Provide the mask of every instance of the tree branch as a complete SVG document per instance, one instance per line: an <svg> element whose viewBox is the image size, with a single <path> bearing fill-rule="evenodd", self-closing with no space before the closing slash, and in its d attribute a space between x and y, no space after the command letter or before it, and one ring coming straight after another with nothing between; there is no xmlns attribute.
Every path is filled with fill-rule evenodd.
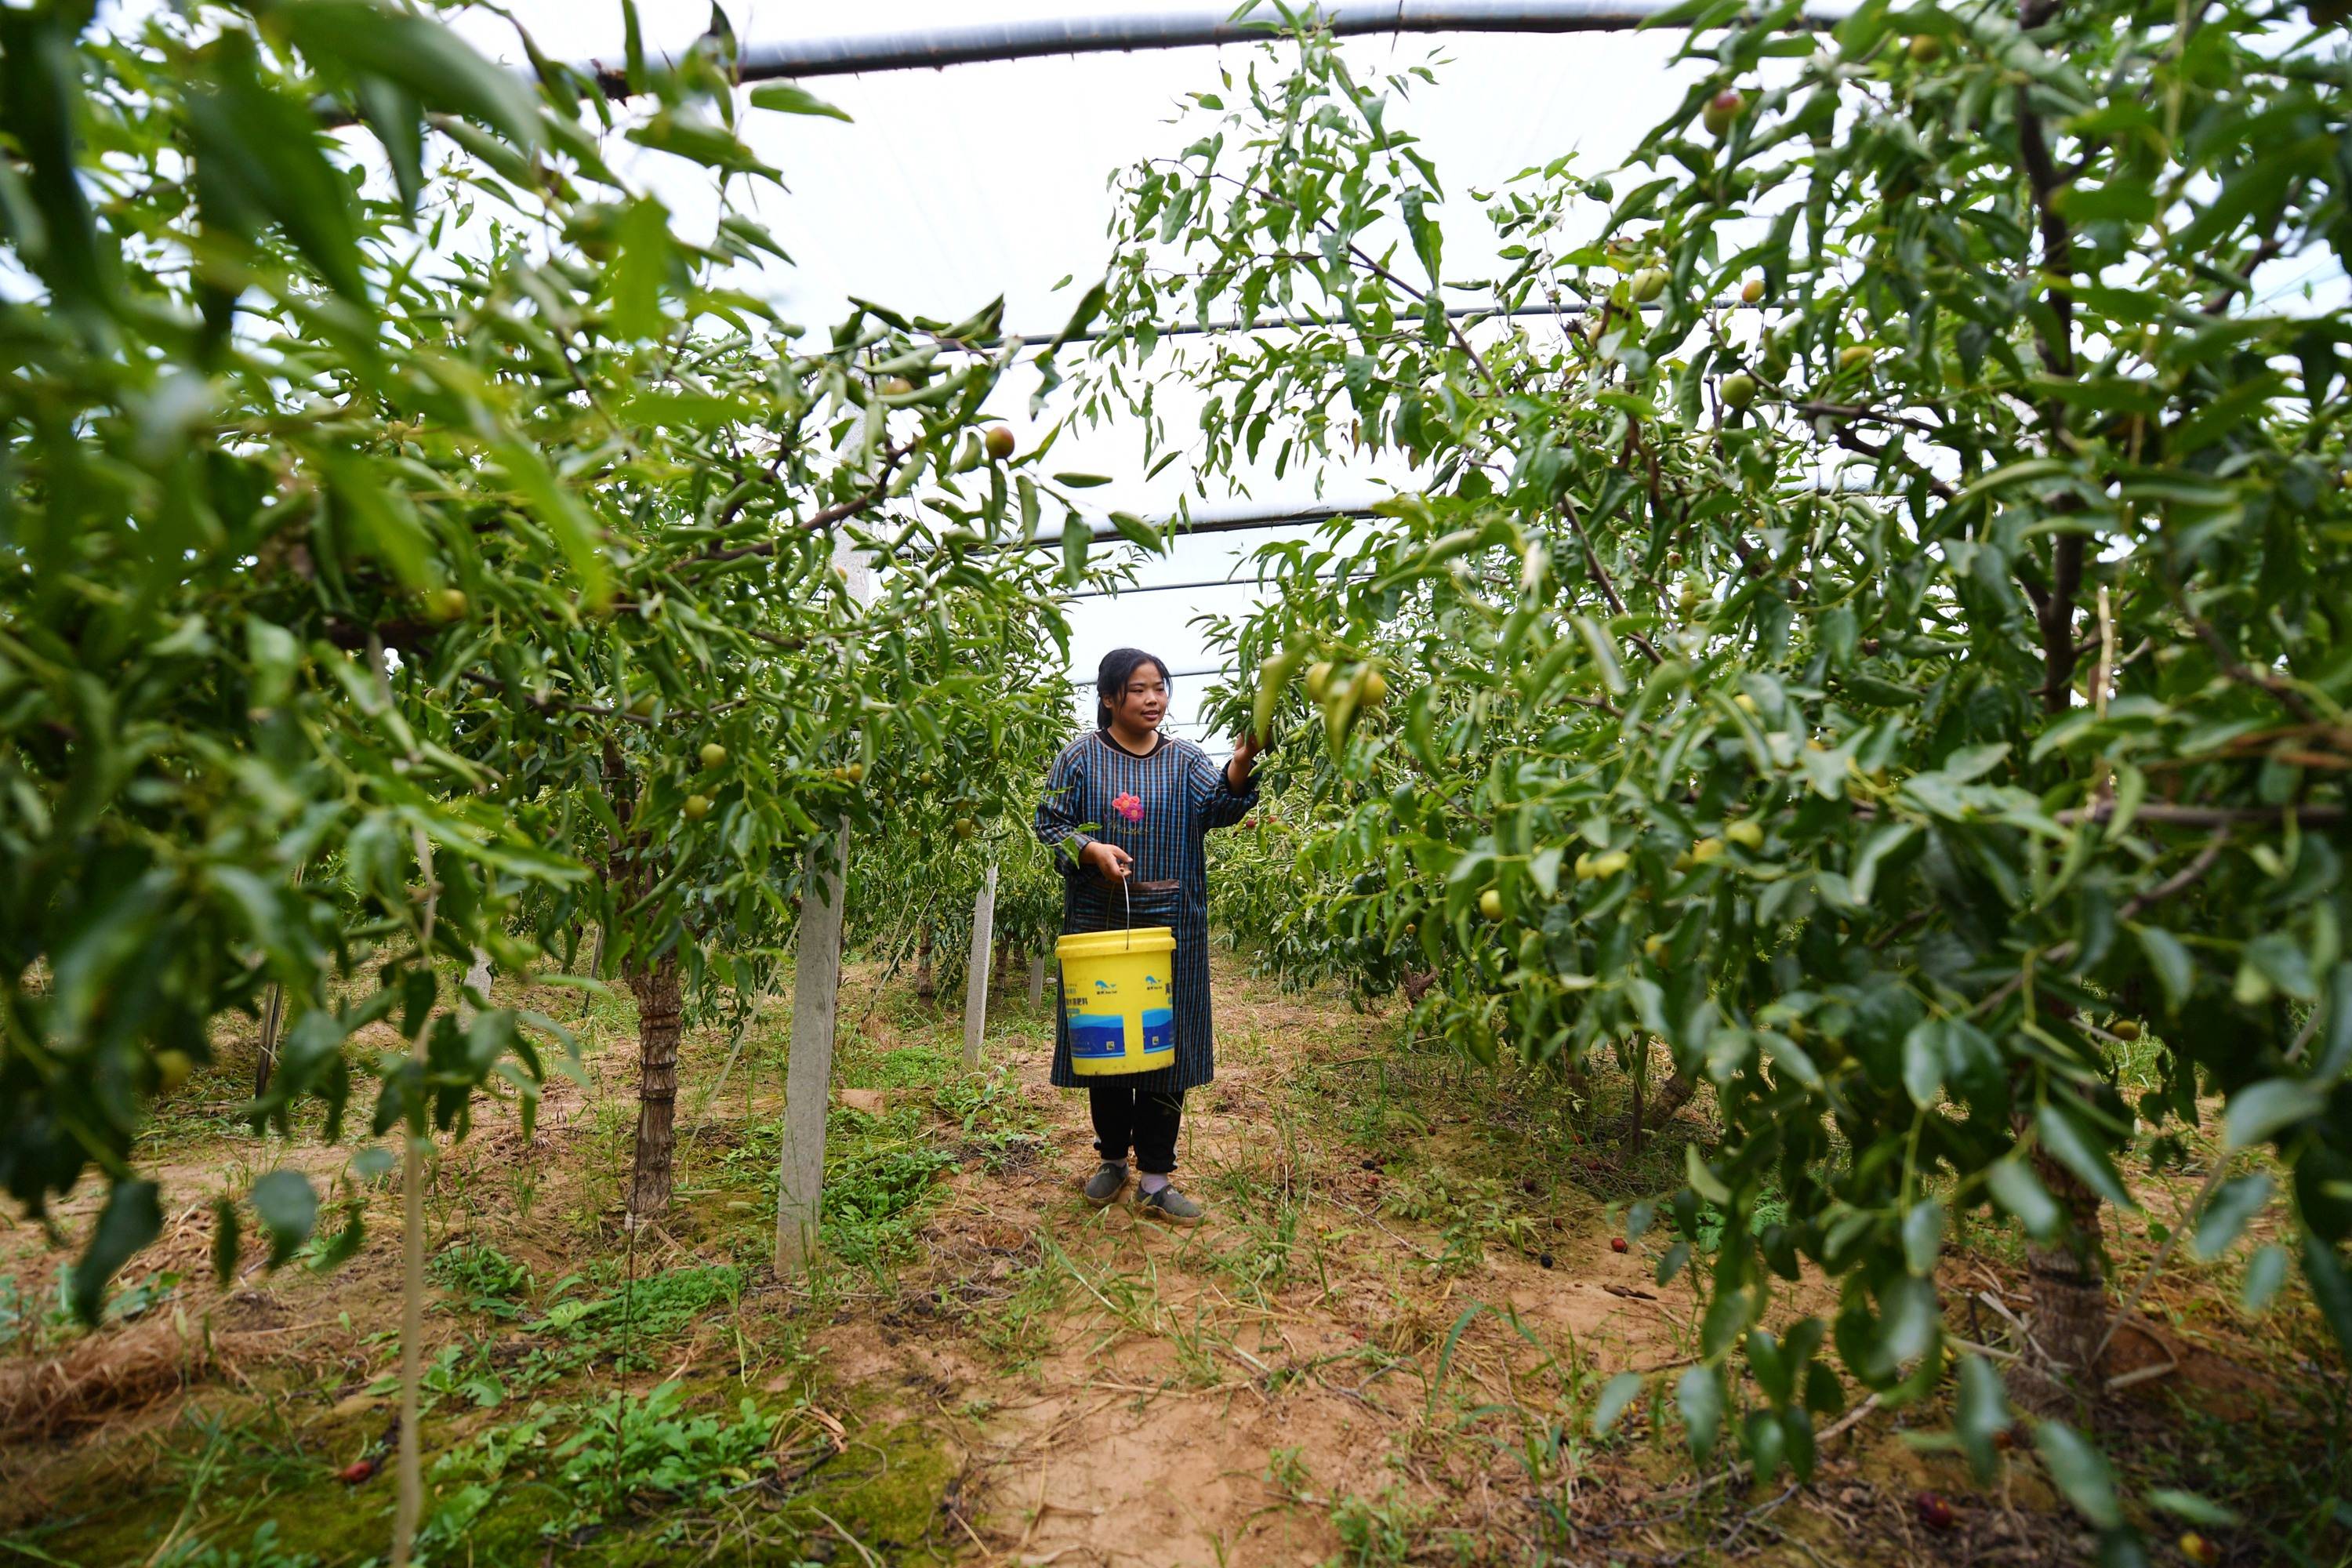
<svg viewBox="0 0 2352 1568"><path fill-rule="evenodd" d="M1580 522L1573 503L1563 494L1559 504L1563 517L1580 547L1587 564L1616 616L1624 616L1626 606ZM1643 636L1637 632L1628 632L1629 637L1655 666L1664 663L1662 657Z"/></svg>

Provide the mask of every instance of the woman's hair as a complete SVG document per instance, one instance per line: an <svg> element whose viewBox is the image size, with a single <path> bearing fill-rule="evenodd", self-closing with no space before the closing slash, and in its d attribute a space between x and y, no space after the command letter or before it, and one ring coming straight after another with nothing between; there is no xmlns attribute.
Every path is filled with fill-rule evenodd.
<svg viewBox="0 0 2352 1568"><path fill-rule="evenodd" d="M1146 664L1157 667L1163 681L1172 683L1167 665L1156 656L1130 647L1112 650L1102 658L1098 670L1096 721L1098 730L1108 731L1111 724L1111 707L1113 699L1123 694L1128 683L1137 669Z"/></svg>

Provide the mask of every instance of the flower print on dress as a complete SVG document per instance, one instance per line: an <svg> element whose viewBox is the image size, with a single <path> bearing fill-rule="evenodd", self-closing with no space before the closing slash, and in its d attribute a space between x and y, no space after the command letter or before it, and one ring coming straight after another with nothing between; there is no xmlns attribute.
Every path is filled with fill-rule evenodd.
<svg viewBox="0 0 2352 1568"><path fill-rule="evenodd" d="M1139 825L1143 822L1145 814L1142 800L1131 793L1123 793L1115 797L1111 803L1113 809L1120 818L1130 825Z"/></svg>

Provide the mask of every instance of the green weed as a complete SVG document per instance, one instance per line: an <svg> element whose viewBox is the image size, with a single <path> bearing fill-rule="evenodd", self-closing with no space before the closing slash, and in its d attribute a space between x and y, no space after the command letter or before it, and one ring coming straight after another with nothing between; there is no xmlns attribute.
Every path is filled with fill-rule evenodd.
<svg viewBox="0 0 2352 1568"><path fill-rule="evenodd" d="M318 1568L323 1560L310 1552L289 1551L280 1546L278 1523L266 1520L257 1527L247 1546L242 1549L203 1542L194 1538L183 1539L152 1560L152 1568Z"/></svg>
<svg viewBox="0 0 2352 1568"><path fill-rule="evenodd" d="M562 1506L539 1526L543 1535L558 1536L617 1519L639 1508L706 1509L774 1470L771 1451L779 1421L744 1398L733 1417L688 1409L683 1386L666 1382L642 1394L614 1394L594 1403L533 1406L522 1420L487 1429L436 1463L434 1475L441 1499L424 1531L428 1543L456 1543L487 1515L509 1482L543 1476L555 1486Z"/></svg>
<svg viewBox="0 0 2352 1568"><path fill-rule="evenodd" d="M446 1248L433 1258L428 1267L437 1283L463 1299L467 1310L503 1319L520 1318L527 1309L527 1300L534 1282L530 1270L488 1244L466 1243Z"/></svg>
<svg viewBox="0 0 2352 1568"><path fill-rule="evenodd" d="M1501 1182L1492 1178L1465 1176L1439 1165L1427 1171L1396 1180L1382 1195L1382 1206L1392 1215L1437 1226L1446 1245L1438 1266L1444 1272L1468 1273L1484 1266L1486 1245L1496 1242L1522 1251L1533 1250L1538 1237L1534 1221L1516 1211Z"/></svg>
<svg viewBox="0 0 2352 1568"><path fill-rule="evenodd" d="M1427 1522L1428 1507L1408 1501L1392 1489L1375 1501L1351 1493L1340 1498L1330 1517L1342 1543L1341 1562L1349 1568L1402 1568L1412 1553L1417 1534Z"/></svg>

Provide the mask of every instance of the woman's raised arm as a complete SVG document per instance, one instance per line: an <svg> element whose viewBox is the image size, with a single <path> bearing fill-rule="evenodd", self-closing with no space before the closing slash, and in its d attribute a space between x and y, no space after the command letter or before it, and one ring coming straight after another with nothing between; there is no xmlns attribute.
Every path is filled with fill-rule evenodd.
<svg viewBox="0 0 2352 1568"><path fill-rule="evenodd" d="M1234 759L1222 769L1196 749L1192 753L1202 826L1206 828L1219 828L1238 823L1259 800L1259 790L1253 770L1256 748L1244 742L1237 744ZM1233 778L1239 772L1243 780L1237 788Z"/></svg>

